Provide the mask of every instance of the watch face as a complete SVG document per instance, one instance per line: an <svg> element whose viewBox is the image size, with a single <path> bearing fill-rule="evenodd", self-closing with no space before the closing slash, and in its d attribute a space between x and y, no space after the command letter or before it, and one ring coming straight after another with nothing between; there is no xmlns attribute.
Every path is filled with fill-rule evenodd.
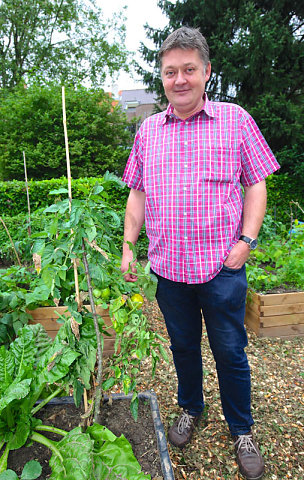
<svg viewBox="0 0 304 480"><path fill-rule="evenodd" d="M251 241L250 244L250 249L253 250L257 248L257 240L255 239Z"/></svg>

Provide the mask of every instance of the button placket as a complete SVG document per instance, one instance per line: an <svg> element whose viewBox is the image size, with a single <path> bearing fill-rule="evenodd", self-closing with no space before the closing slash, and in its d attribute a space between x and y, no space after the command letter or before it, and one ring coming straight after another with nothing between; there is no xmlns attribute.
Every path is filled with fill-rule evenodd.
<svg viewBox="0 0 304 480"><path fill-rule="evenodd" d="M183 258L184 264L185 280L188 281L189 273L189 264L188 260L189 252L189 241L191 241L188 234L189 228L188 229L189 222L188 199L191 188L191 182L190 175L191 177L190 161L189 148L190 144L188 140L188 134L190 126L189 122L185 121L184 136L182 140L184 152L183 158L184 172L184 180L183 209L184 207L183 214L184 219L183 222L184 239L185 245Z"/></svg>

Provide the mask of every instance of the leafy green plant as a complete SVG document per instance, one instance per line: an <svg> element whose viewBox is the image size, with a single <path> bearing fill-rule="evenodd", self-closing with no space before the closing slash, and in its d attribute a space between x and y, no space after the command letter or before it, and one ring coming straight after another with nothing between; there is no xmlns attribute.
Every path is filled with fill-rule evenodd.
<svg viewBox="0 0 304 480"><path fill-rule="evenodd" d="M124 276L120 270L120 252L115 244L113 232L119 225L119 217L106 200L105 189L106 185L115 182L122 186L121 181L111 174L107 175L91 189L83 186L84 199L66 200L67 190L62 188L51 192L55 197L55 203L45 210L45 214L50 216L42 231L33 235L32 253L40 259L39 266L30 273L34 275L33 288L27 290L22 298L27 308L39 303L43 291L43 301L49 300L66 305L69 316L61 314L60 319L63 323L53 344L53 359L47 364L49 368L53 361L60 364L61 359L72 357L62 380L61 389L50 394L54 396L68 386L72 388L76 406L80 403L84 390L90 390L92 410L96 424L103 393L118 384L126 394L132 391L131 411L136 419L138 409L137 380L142 360L148 356L152 358L152 376L160 356L168 360L162 344L165 340L151 329L138 301L134 295L142 291L149 300L153 300L157 286L157 278L149 273L150 265L142 266L138 263L138 280L136 284L125 282ZM95 302L101 298L100 306L109 311L116 337L115 344L115 353L111 359L109 367L103 372L102 368L103 340L102 334L107 335L107 329L101 316L96 313ZM30 398L36 401L47 385L42 383L34 398L29 391L23 394L28 396L26 417L22 421L29 425L24 440L30 436L32 421L31 416L35 411ZM79 298L76 293L75 276L75 264L77 268L79 285ZM107 291L107 297L93 298L97 291ZM13 287L18 284L17 280L10 280L10 275L6 275L7 284L11 281ZM96 375L93 388L92 375ZM137 252L133 248L134 260ZM90 303L91 312L86 308ZM53 384L49 378L46 383ZM19 404L18 411L23 411ZM48 396L43 403L48 401Z"/></svg>
<svg viewBox="0 0 304 480"><path fill-rule="evenodd" d="M73 334L70 320L62 327L52 343L41 325L25 326L7 350L2 345L0 352L0 438L1 448L5 446L4 451L0 459L0 473L7 474L3 478L16 478L6 471L9 451L19 448L31 441L36 441L48 447L52 452L50 463L52 470L51 479L58 480L68 478L71 473L79 479L117 479L122 474L127 478L142 480L151 478L141 473L139 465L133 454L131 447L123 436L118 438L100 424L94 424L83 431L81 427L74 428L71 432L66 432L55 427L43 425L35 415L48 401L70 385L76 377L85 381L86 372L82 372L85 358L87 368L94 369L95 362L88 359L96 348L96 340L91 318L87 316L80 327L79 339L75 338L74 349L70 345ZM58 387L48 397L35 407L36 402L47 385ZM47 438L42 432L52 432L64 437L56 442ZM21 478L37 478L22 476Z"/></svg>
<svg viewBox="0 0 304 480"><path fill-rule="evenodd" d="M30 269L25 267L13 266L0 273L0 344L9 344L17 334L20 328L24 325L32 318L28 310L44 305L54 305L54 302L49 297L49 289L39 281L39 278L34 268Z"/></svg>
<svg viewBox="0 0 304 480"><path fill-rule="evenodd" d="M247 267L247 278L249 287L262 293L277 287L281 287L290 290L295 289L304 290L304 231L303 224L297 220L293 222L292 226L289 230L280 223L275 223L268 217L262 230L261 241L258 249L252 252Z"/></svg>
<svg viewBox="0 0 304 480"><path fill-rule="evenodd" d="M34 460L32 460L26 463L21 474L20 480L34 480L38 478L41 474L42 470L40 463ZM0 474L0 480L18 480L19 477L17 475L13 470L9 469L10 470L6 470Z"/></svg>

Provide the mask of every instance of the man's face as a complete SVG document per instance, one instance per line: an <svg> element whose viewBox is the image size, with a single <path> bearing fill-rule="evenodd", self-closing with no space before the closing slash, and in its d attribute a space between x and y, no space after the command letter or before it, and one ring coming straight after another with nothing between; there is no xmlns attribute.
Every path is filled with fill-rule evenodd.
<svg viewBox="0 0 304 480"><path fill-rule="evenodd" d="M165 53L162 58L161 76L166 96L169 102L173 105L175 114L181 118L187 118L203 107L204 102L203 97L205 90L205 84L210 79L211 67L210 63L205 67L197 49L186 50L178 49L172 49Z"/></svg>

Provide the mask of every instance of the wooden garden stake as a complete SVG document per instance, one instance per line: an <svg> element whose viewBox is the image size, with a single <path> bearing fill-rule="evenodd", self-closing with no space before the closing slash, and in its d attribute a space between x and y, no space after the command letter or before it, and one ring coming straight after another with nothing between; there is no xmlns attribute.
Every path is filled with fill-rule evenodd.
<svg viewBox="0 0 304 480"><path fill-rule="evenodd" d="M28 181L27 177L26 158L25 153L23 150L24 167L25 179L25 183L27 196L28 214L29 221L28 232L29 236L31 236L31 221L30 202L29 196Z"/></svg>
<svg viewBox="0 0 304 480"><path fill-rule="evenodd" d="M69 149L67 129L66 115L65 98L65 88L63 85L62 90L62 98L63 120L64 131L65 143L66 155L67 169L68 187L69 209L69 213L71 213L72 196L71 179L71 171L70 164ZM80 307L80 297L78 276L77 263L77 259L75 258L73 259L74 277L75 281L76 301L79 309ZM85 412L88 410L87 393L84 389L84 402ZM72 235L74 230L71 230Z"/></svg>
<svg viewBox="0 0 304 480"><path fill-rule="evenodd" d="M100 411L100 406L102 399L102 366L103 344L103 340L100 331L96 311L93 297L92 288L87 258L86 251L85 243L82 238L83 260L85 271L86 277L88 285L88 289L90 302L92 312L96 335L97 345L97 353L98 359L96 385L95 395L94 422L98 422L98 419Z"/></svg>
<svg viewBox="0 0 304 480"><path fill-rule="evenodd" d="M19 265L21 268L21 264L20 259L17 252L14 244L8 229L3 219L0 216L0 220L3 225L6 232L8 236L13 249Z"/></svg>
<svg viewBox="0 0 304 480"><path fill-rule="evenodd" d="M63 85L62 90L62 98L63 120L64 131L65 143L66 153L67 169L68 187L69 209L70 214L71 212L72 193L71 182L71 171L70 164L69 149L67 129L66 115L65 100L65 88ZM78 306L80 305L79 282L78 282L77 259L73 259L74 275L75 280L76 300Z"/></svg>
<svg viewBox="0 0 304 480"><path fill-rule="evenodd" d="M97 342L98 365L97 378L97 384L95 392L94 422L97 422L100 410L100 405L102 398L102 389L101 385L102 377L102 360L103 346L102 342L103 340L101 336L94 302L88 264L87 259L84 240L82 239L83 260L85 268L85 272L88 286L89 295L91 308L93 316ZM62 90L63 120L66 152L67 168L68 184L69 206L69 211L71 212L72 193L71 184L71 174L69 152L66 118L65 97L65 90L63 85ZM73 260L74 268L75 285L76 293L76 300L79 308L80 306L80 299L77 266L76 258ZM88 408L86 390L85 391L84 399L85 403L85 411L87 412Z"/></svg>

